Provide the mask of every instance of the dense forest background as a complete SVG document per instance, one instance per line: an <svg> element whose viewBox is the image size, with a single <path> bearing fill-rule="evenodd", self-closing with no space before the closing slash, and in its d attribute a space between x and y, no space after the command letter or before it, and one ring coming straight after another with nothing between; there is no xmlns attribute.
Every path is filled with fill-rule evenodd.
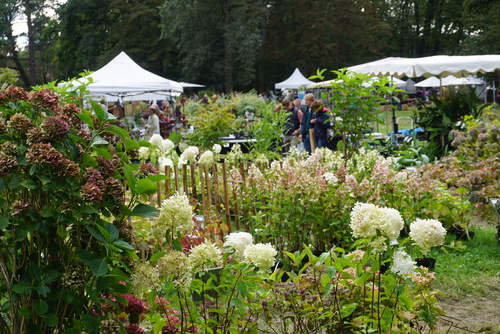
<svg viewBox="0 0 500 334"><path fill-rule="evenodd" d="M0 6L0 68L15 69L20 77L19 85L27 87L52 81L77 77L84 69L97 70L117 55L120 51L124 51L141 66L159 75L175 80L200 83L219 91L248 90L255 89L261 92L272 90L275 83L286 79L297 66L307 76L314 74L319 67L333 70L390 56L417 57L441 54L446 55L500 54L500 1L496 0L195 0L66 0L2 0ZM24 36L16 35L12 24L20 20L25 24L27 32ZM19 47L18 38L27 39L26 45Z"/></svg>

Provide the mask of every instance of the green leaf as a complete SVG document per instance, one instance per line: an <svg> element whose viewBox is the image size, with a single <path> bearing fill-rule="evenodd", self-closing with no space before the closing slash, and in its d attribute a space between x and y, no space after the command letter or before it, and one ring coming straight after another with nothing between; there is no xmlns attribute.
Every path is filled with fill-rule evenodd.
<svg viewBox="0 0 500 334"><path fill-rule="evenodd" d="M172 246L174 250L179 251L183 251L182 245L180 241L178 239L174 239L172 242Z"/></svg>
<svg viewBox="0 0 500 334"><path fill-rule="evenodd" d="M161 174L159 174L152 176L148 177L148 179L154 182L164 181L165 180L169 179L169 177L165 175Z"/></svg>
<svg viewBox="0 0 500 334"><path fill-rule="evenodd" d="M108 272L108 268L107 264L106 259L102 258L104 259L96 259L91 261L90 268L94 274L97 277L106 275Z"/></svg>
<svg viewBox="0 0 500 334"><path fill-rule="evenodd" d="M58 324L58 319L56 315L52 313L49 313L42 316L43 321L47 326L52 327L57 326Z"/></svg>
<svg viewBox="0 0 500 334"><path fill-rule="evenodd" d="M131 250L131 251L135 250L133 246L123 240L118 240L113 242L113 245L121 249Z"/></svg>
<svg viewBox="0 0 500 334"><path fill-rule="evenodd" d="M122 168L122 170L124 174L125 179L130 189L134 189L136 184L136 178L133 173L132 170L132 168L128 165L124 165Z"/></svg>
<svg viewBox="0 0 500 334"><path fill-rule="evenodd" d="M97 135L93 138L92 145L94 146L101 145L105 145L109 144L108 141L104 140L101 136Z"/></svg>
<svg viewBox="0 0 500 334"><path fill-rule="evenodd" d="M152 264L156 264L157 261L167 253L165 252L157 252L159 253L155 253L150 259L150 261Z"/></svg>
<svg viewBox="0 0 500 334"><path fill-rule="evenodd" d="M45 218L51 217L55 216L57 212L56 212L55 208L50 205L45 205L40 211L40 215Z"/></svg>
<svg viewBox="0 0 500 334"><path fill-rule="evenodd" d="M75 115L84 122L92 129L94 128L94 124L91 117L87 114L85 113L80 113Z"/></svg>
<svg viewBox="0 0 500 334"><path fill-rule="evenodd" d="M91 105L94 112L99 121L102 122L106 120L106 113L100 104L95 101L91 100L90 101Z"/></svg>
<svg viewBox="0 0 500 334"><path fill-rule="evenodd" d="M129 276L121 270L118 268L114 268L106 275L112 277L116 277L120 279L121 280L125 281L129 279Z"/></svg>
<svg viewBox="0 0 500 334"><path fill-rule="evenodd" d="M246 284L244 282L240 281L237 283L237 287L238 291L242 297L242 298L246 298L248 293Z"/></svg>
<svg viewBox="0 0 500 334"><path fill-rule="evenodd" d="M342 305L341 308L341 317L343 318L347 317L353 313L357 306L357 303L351 303L347 305Z"/></svg>
<svg viewBox="0 0 500 334"><path fill-rule="evenodd" d="M25 318L29 320L33 315L33 313L29 306L24 306L19 309L19 314Z"/></svg>
<svg viewBox="0 0 500 334"><path fill-rule="evenodd" d="M148 179L139 179L136 184L134 188L133 192L138 195L151 195L156 193L158 189L156 183Z"/></svg>
<svg viewBox="0 0 500 334"><path fill-rule="evenodd" d="M132 216L134 216L146 218L154 218L158 215L159 211L154 207L150 205L142 204L140 203L135 206L132 211Z"/></svg>
<svg viewBox="0 0 500 334"><path fill-rule="evenodd" d="M22 186L28 189L37 189L38 187L38 186L34 180L30 179L25 179L20 183L21 185Z"/></svg>
<svg viewBox="0 0 500 334"><path fill-rule="evenodd" d="M123 141L128 151L132 150L136 150L140 148L141 147L139 143L129 138L123 138Z"/></svg>
<svg viewBox="0 0 500 334"><path fill-rule="evenodd" d="M88 226L86 226L86 229L99 241L103 243L109 243L109 233L108 233L105 231L101 234L96 230L92 227ZM99 226L98 227L99 229Z"/></svg>
<svg viewBox="0 0 500 334"><path fill-rule="evenodd" d="M107 232L108 232L110 236L110 240L111 242L119 238L119 232L115 225L111 223L107 223L105 228Z"/></svg>
<svg viewBox="0 0 500 334"><path fill-rule="evenodd" d="M34 291L34 287L30 286L29 286L24 282L20 284L15 284L12 288L12 289L15 293L22 294L29 294L33 289Z"/></svg>
<svg viewBox="0 0 500 334"><path fill-rule="evenodd" d="M36 312L40 315L41 315L45 314L48 310L48 306L46 302L40 299L39 299L35 301L34 306Z"/></svg>
<svg viewBox="0 0 500 334"><path fill-rule="evenodd" d="M109 125L103 130L106 132L114 134L122 138L126 138L130 136L129 135L127 131L115 125Z"/></svg>
<svg viewBox="0 0 500 334"><path fill-rule="evenodd" d="M113 158L112 157L108 150L107 149L95 148L94 150L100 155L105 158L109 160Z"/></svg>
<svg viewBox="0 0 500 334"><path fill-rule="evenodd" d="M0 230L3 229L4 229L9 225L9 221L8 216L3 215L5 216L0 216Z"/></svg>
<svg viewBox="0 0 500 334"><path fill-rule="evenodd" d="M89 266L91 266L90 265L95 258L96 260L96 256L86 250L80 249L78 251L77 249L77 254L81 261L85 264Z"/></svg>

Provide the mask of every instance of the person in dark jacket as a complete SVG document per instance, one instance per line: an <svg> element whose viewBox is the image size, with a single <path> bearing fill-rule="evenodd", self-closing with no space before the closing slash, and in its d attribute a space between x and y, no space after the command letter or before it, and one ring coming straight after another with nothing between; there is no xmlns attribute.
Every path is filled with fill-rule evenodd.
<svg viewBox="0 0 500 334"><path fill-rule="evenodd" d="M321 101L316 100L311 103L311 108L315 114L315 118L310 121L314 124L314 130L315 144L317 148L327 147L328 129L332 127L329 116L327 113L328 110Z"/></svg>
<svg viewBox="0 0 500 334"><path fill-rule="evenodd" d="M312 120L315 116L315 112L312 112L311 105L315 98L312 93L309 93L304 96L306 107L303 108L303 113L300 132L299 139L303 141L304 148L310 155L311 151L311 147L310 140L309 129L314 127Z"/></svg>
<svg viewBox="0 0 500 334"><path fill-rule="evenodd" d="M282 102L283 109L288 115L288 119L285 124L285 128L283 140L283 146L282 153L288 153L291 146L296 146L298 142L297 137L300 131L300 121L302 112L297 109L294 104L287 99L284 99Z"/></svg>

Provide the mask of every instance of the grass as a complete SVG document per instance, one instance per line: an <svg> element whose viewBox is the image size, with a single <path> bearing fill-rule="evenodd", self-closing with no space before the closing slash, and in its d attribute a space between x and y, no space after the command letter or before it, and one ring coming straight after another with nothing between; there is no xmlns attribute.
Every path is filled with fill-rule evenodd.
<svg viewBox="0 0 500 334"><path fill-rule="evenodd" d="M428 256L436 258L435 276L436 280L433 285L437 289L444 293L440 298L440 303L446 314L438 324L438 328L434 333L460 334L471 333L477 333L500 334L500 269L500 244L497 239L496 228L492 227L474 227L470 230L475 232L474 238L467 241L455 241L455 235L447 235L444 247L432 251Z"/></svg>
<svg viewBox="0 0 500 334"><path fill-rule="evenodd" d="M489 297L491 290L500 288L500 245L496 239L496 228L482 228L474 230L475 234L472 240L457 242L453 234L446 237L446 244L453 242L458 245L466 245L465 250L460 251L447 247L432 251L431 256L436 258L436 287L447 296L458 298L464 296Z"/></svg>

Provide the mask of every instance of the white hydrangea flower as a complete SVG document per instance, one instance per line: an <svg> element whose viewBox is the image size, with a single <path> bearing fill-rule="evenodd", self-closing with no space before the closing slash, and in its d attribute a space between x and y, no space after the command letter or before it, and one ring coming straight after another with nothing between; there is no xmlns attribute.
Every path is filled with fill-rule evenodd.
<svg viewBox="0 0 500 334"><path fill-rule="evenodd" d="M372 239L377 237L377 231L379 231L383 236L393 240L399 236L401 230L404 226L404 223L400 213L395 209L383 207L379 207L373 204L367 203L361 203L357 202L351 212L351 217L350 226L352 230L353 236L357 238L362 237ZM374 247L378 250L385 250L386 248L381 243L379 239L378 241L373 243Z"/></svg>
<svg viewBox="0 0 500 334"><path fill-rule="evenodd" d="M149 142L153 145L158 146L156 147L161 147L163 140L162 136L158 134L152 134L154 135L150 138Z"/></svg>
<svg viewBox="0 0 500 334"><path fill-rule="evenodd" d="M432 247L442 245L446 234L446 230L438 220L432 219L417 219L410 224L410 237L416 245L420 247L424 256L429 252Z"/></svg>
<svg viewBox="0 0 500 334"><path fill-rule="evenodd" d="M138 156L140 160L148 160L150 156L150 152L148 147L140 147L138 151Z"/></svg>
<svg viewBox="0 0 500 334"><path fill-rule="evenodd" d="M138 296L142 296L146 295L154 288L160 286L160 279L158 270L155 267L151 266L149 262L145 261L137 261L134 266L134 270L131 276L131 283L134 288L134 293Z"/></svg>
<svg viewBox="0 0 500 334"><path fill-rule="evenodd" d="M161 147L163 152L166 153L170 152L171 150L175 148L175 144L169 139L163 139L162 142Z"/></svg>
<svg viewBox="0 0 500 334"><path fill-rule="evenodd" d="M244 257L244 251L248 246L253 244L253 237L250 233L244 232L233 232L225 237L224 247L231 247L235 249L234 256L241 261Z"/></svg>
<svg viewBox="0 0 500 334"><path fill-rule="evenodd" d="M393 259L393 263L391 268L392 272L396 273L403 277L412 277L414 273L416 268L416 264L407 253L403 250L399 250L394 252Z"/></svg>
<svg viewBox="0 0 500 334"><path fill-rule="evenodd" d="M168 253L159 259L157 263L157 267L161 278L164 279L168 279L172 280L177 287L184 291L188 290L192 280L192 267L187 255L180 251L173 251Z"/></svg>
<svg viewBox="0 0 500 334"><path fill-rule="evenodd" d="M277 253L276 249L269 243L265 244L259 243L258 244L250 245L244 249L244 262L250 263L259 268L260 271L266 271L274 266Z"/></svg>
<svg viewBox="0 0 500 334"><path fill-rule="evenodd" d="M208 150L207 150L200 156L199 161L198 161L200 165L207 166L211 166L214 162L214 155L212 151Z"/></svg>
<svg viewBox="0 0 500 334"><path fill-rule="evenodd" d="M191 252L188 257L192 267L199 271L208 269L212 267L220 265L222 261L222 257L221 250L216 244L205 241L205 242L199 245L194 246L191 250Z"/></svg>
<svg viewBox="0 0 500 334"><path fill-rule="evenodd" d="M326 172L323 176L324 178L327 183L333 185L337 185L339 180L338 179L332 172Z"/></svg>
<svg viewBox="0 0 500 334"><path fill-rule="evenodd" d="M173 168L174 164L172 160L169 158L164 157L160 157L158 160L158 167L161 174L164 174L165 172L165 167L168 166L172 168Z"/></svg>
<svg viewBox="0 0 500 334"><path fill-rule="evenodd" d="M212 151L216 154L220 154L222 149L222 146L219 144L214 144L212 148Z"/></svg>
<svg viewBox="0 0 500 334"><path fill-rule="evenodd" d="M180 157L179 163L179 165L181 160L186 162L187 163L196 161L196 158L199 153L199 151L198 147L194 146L189 146L188 148L184 150Z"/></svg>
<svg viewBox="0 0 500 334"><path fill-rule="evenodd" d="M194 226L193 216L194 216L193 210L188 198L185 194L179 194L177 193L169 198L164 200L161 206L160 212L157 220L152 223L152 234L155 238L162 239L165 235L166 230L169 229L172 236L176 236L177 233L189 232L193 230Z"/></svg>

